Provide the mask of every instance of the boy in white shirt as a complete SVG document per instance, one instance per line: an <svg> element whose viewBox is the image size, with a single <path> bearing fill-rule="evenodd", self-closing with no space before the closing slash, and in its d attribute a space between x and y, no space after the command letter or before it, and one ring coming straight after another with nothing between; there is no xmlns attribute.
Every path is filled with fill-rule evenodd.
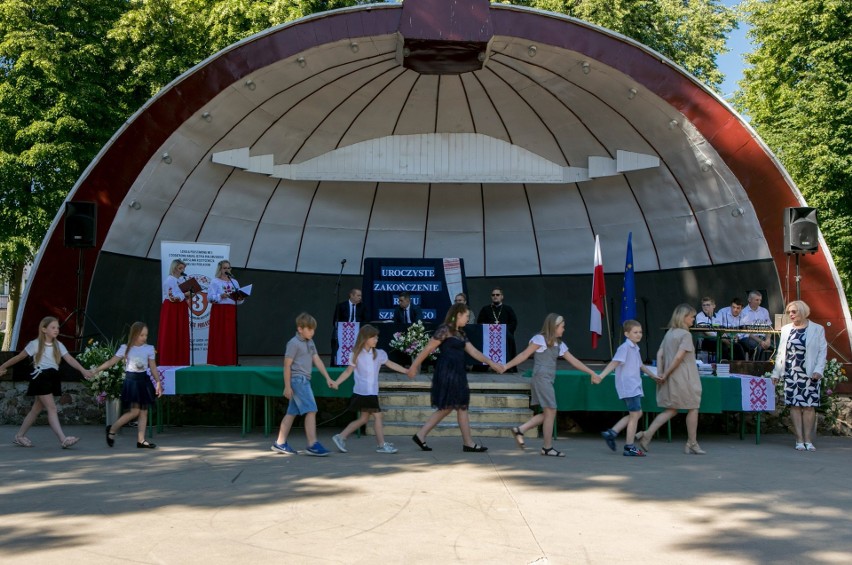
<svg viewBox="0 0 852 565"><path fill-rule="evenodd" d="M615 452L616 446L615 439L622 430L626 429L626 442L623 452L623 456L645 456L644 452L636 447L634 443L639 420L642 416L641 401L643 394L641 371L656 379L655 372L643 365L638 345L643 336L641 324L635 320L626 320L623 325L623 329L626 340L617 350L613 359L598 376L592 378L592 383L599 384L614 368L616 381L616 389L620 399L625 401L629 414L623 417L611 428L601 433L609 448Z"/></svg>

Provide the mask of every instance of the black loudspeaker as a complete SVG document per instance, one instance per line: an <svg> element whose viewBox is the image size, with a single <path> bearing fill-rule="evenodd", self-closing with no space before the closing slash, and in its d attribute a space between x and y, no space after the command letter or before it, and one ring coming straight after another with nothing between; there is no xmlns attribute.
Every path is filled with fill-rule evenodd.
<svg viewBox="0 0 852 565"><path fill-rule="evenodd" d="M818 234L817 212L815 208L804 207L800 208L785 208L784 227L784 250L786 254L797 253L816 253L819 247Z"/></svg>
<svg viewBox="0 0 852 565"><path fill-rule="evenodd" d="M66 202L65 206L64 227L64 246L72 248L90 248L95 246L96 240L96 229L97 225L96 218L96 204L93 202Z"/></svg>

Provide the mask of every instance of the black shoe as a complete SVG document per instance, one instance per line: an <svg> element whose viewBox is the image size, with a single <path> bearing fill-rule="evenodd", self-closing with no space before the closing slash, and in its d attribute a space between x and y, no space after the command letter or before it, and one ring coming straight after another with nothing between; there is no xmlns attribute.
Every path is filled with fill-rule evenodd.
<svg viewBox="0 0 852 565"><path fill-rule="evenodd" d="M115 442L115 433L110 432L111 426L107 424L106 429L106 442L109 447L113 447Z"/></svg>
<svg viewBox="0 0 852 565"><path fill-rule="evenodd" d="M137 448L151 449L155 449L157 444L151 443L146 440L147 441L141 442L137 442Z"/></svg>
<svg viewBox="0 0 852 565"><path fill-rule="evenodd" d="M478 444L475 444L472 446L463 445L463 452L484 452L488 450L488 448L484 446L482 446Z"/></svg>
<svg viewBox="0 0 852 565"><path fill-rule="evenodd" d="M422 451L432 451L432 448L430 447L415 434L412 437L412 441L419 446Z"/></svg>

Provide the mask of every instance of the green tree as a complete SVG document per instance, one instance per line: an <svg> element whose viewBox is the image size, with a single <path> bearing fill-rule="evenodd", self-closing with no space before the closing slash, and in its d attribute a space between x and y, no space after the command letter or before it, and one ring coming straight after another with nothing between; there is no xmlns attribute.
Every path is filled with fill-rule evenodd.
<svg viewBox="0 0 852 565"><path fill-rule="evenodd" d="M623 34L659 52L683 67L710 87L718 90L724 78L717 66L716 57L727 51L725 44L728 35L737 25L736 13L716 0L512 0L506 3L521 5L568 15Z"/></svg>
<svg viewBox="0 0 852 565"><path fill-rule="evenodd" d="M12 327L20 290L21 276L25 263L31 261L64 198L90 160L123 120L127 110L112 95L122 77L103 71L110 68L113 59L105 44L106 33L126 7L124 0L4 0L0 6L0 274L11 282L8 328ZM8 348L11 331L6 333L4 348Z"/></svg>
<svg viewBox="0 0 852 565"><path fill-rule="evenodd" d="M749 0L742 5L746 20L753 26L750 35L757 48L745 58L751 66L745 70L735 102L739 110L750 117L752 125L781 161L811 206L818 208L820 227L832 253L842 279L847 297L852 297L852 150L852 90L849 85L852 80L852 0Z"/></svg>

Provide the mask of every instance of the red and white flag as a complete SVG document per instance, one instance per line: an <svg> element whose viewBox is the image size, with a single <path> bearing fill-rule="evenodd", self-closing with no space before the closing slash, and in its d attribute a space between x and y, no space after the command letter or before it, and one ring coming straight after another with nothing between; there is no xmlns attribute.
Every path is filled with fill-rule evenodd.
<svg viewBox="0 0 852 565"><path fill-rule="evenodd" d="M602 334L602 321L604 309L605 292L604 275L601 252L600 247L599 236L596 234L595 244L593 281L590 322L590 329L592 341L592 347L597 349L598 339Z"/></svg>

